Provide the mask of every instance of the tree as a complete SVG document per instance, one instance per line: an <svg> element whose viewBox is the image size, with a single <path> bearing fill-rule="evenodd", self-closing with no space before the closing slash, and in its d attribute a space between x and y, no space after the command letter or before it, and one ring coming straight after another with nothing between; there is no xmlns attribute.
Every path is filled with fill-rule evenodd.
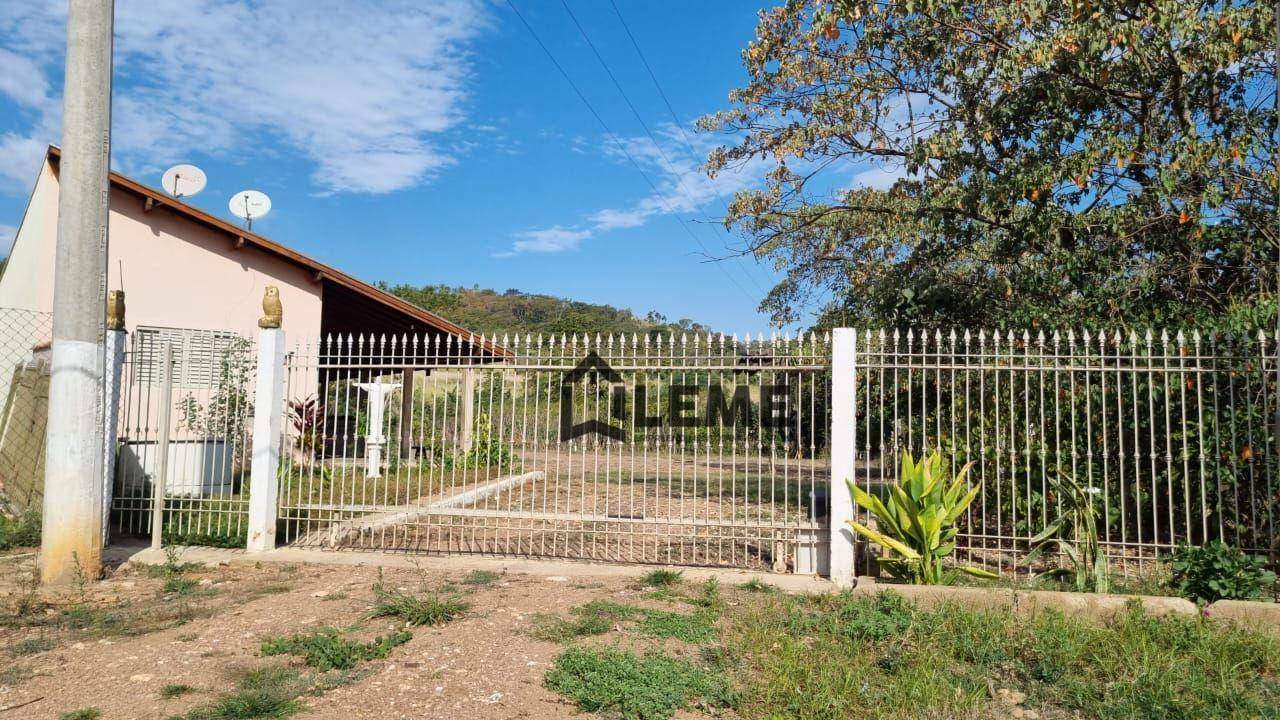
<svg viewBox="0 0 1280 720"><path fill-rule="evenodd" d="M1236 322L1272 324L1266 306L1274 307L1277 191L1273 63L1274 9L1270 2L1190 2L1186 0L927 0L872 2L864 0L795 0L761 14L756 38L742 53L750 82L730 94L731 108L700 120L702 129L731 133L732 144L712 151L709 173L762 158L772 167L761 185L737 194L724 221L747 237L745 250L786 273L761 305L779 321L792 321L817 303L823 324L871 322L934 325L1073 325L1082 321L1132 323Z"/></svg>

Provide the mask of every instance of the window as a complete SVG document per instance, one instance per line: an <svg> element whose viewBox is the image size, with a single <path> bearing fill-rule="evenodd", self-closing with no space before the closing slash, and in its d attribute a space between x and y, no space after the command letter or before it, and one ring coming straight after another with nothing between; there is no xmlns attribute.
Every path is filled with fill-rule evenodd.
<svg viewBox="0 0 1280 720"><path fill-rule="evenodd" d="M158 384L162 379L161 366L165 344L173 346L174 370L174 386L193 389L212 388L219 379L224 358L239 346L240 337L233 332L189 329L138 326L134 339L134 383L139 384Z"/></svg>

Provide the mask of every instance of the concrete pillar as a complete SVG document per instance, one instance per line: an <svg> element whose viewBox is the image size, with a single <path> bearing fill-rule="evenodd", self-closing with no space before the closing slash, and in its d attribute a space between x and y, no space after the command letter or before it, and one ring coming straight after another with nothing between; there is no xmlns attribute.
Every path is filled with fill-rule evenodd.
<svg viewBox="0 0 1280 720"><path fill-rule="evenodd" d="M117 466L116 458L117 448L119 415L122 392L122 374L126 348L127 334L123 329L121 318L121 329L108 329L105 336L105 352L103 433L104 437L103 455L102 514L102 543L106 546L110 529L109 525L114 486L114 479Z"/></svg>
<svg viewBox="0 0 1280 720"><path fill-rule="evenodd" d="M253 422L247 552L260 552L274 549L279 486L278 475L282 436L284 377L284 354L285 332L277 327L268 327L259 330L256 385Z"/></svg>
<svg viewBox="0 0 1280 720"><path fill-rule="evenodd" d="M53 323L40 567L43 583L65 584L100 575L102 540L103 377L103 338L105 310L113 20L113 0L69 0L62 122L63 129L53 301Z"/></svg>
<svg viewBox="0 0 1280 720"><path fill-rule="evenodd" d="M852 498L846 482L854 478L855 449L854 444L854 425L856 421L856 330L838 327L833 333L832 379L830 512L829 573L834 584L843 589L852 587L854 582L855 537L847 522L854 518Z"/></svg>
<svg viewBox="0 0 1280 720"><path fill-rule="evenodd" d="M470 367L463 370L462 397L461 446L464 453L471 450L473 444L475 419L476 371Z"/></svg>

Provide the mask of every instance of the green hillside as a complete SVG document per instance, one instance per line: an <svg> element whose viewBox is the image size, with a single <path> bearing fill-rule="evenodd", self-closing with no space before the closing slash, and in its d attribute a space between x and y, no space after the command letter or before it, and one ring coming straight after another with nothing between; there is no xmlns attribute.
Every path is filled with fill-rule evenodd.
<svg viewBox="0 0 1280 720"><path fill-rule="evenodd" d="M624 333L710 332L710 328L689 319L670 320L655 311L641 317L630 310L607 305L582 302L510 289L500 293L490 289L451 287L444 285L413 286L406 284L392 285L379 281L378 287L475 332L496 335L519 333Z"/></svg>

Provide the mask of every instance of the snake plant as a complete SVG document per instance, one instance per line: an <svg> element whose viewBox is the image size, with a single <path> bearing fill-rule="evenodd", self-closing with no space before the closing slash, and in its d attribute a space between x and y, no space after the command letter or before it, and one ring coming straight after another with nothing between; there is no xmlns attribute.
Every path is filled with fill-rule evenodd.
<svg viewBox="0 0 1280 720"><path fill-rule="evenodd" d="M899 479L888 487L884 501L847 481L852 497L858 505L871 513L877 519L877 530L852 520L848 522L858 534L889 551L892 557L879 559L880 564L891 576L920 584L941 584L945 577L943 560L955 550L956 521L977 495L979 488L966 489L965 479L971 463L967 465L948 483L943 470L941 454L936 453L917 462L904 451ZM956 570L978 577L995 578L994 574L976 567L956 566Z"/></svg>

